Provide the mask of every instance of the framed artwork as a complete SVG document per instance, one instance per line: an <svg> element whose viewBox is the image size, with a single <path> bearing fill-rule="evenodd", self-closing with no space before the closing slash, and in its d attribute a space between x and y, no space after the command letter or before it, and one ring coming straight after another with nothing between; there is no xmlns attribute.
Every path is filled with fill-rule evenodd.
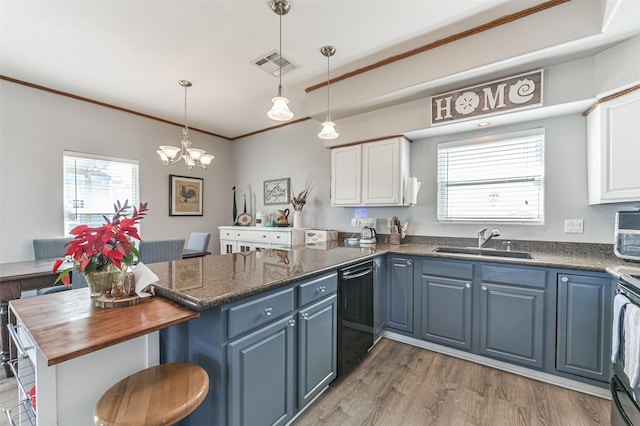
<svg viewBox="0 0 640 426"><path fill-rule="evenodd" d="M290 178L281 178L277 179L268 180L264 181L264 205L289 204L290 184Z"/></svg>
<svg viewBox="0 0 640 426"><path fill-rule="evenodd" d="M197 178L173 175L169 175L170 180L169 189L169 216L203 216L203 178Z"/></svg>

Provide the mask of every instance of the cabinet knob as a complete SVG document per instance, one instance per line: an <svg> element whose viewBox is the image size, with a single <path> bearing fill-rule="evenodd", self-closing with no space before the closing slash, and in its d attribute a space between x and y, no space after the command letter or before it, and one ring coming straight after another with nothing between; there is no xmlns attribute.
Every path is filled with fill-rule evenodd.
<svg viewBox="0 0 640 426"><path fill-rule="evenodd" d="M568 282L568 277L564 276L562 276L561 279L562 282Z"/></svg>
<svg viewBox="0 0 640 426"><path fill-rule="evenodd" d="M273 308L269 307L264 310L264 314L267 316L271 316L273 313Z"/></svg>
<svg viewBox="0 0 640 426"><path fill-rule="evenodd" d="M324 293L326 291L326 287L324 286L320 286L317 291L321 293Z"/></svg>
<svg viewBox="0 0 640 426"><path fill-rule="evenodd" d="M408 260L407 263L407 265L412 265L412 260Z"/></svg>
<svg viewBox="0 0 640 426"><path fill-rule="evenodd" d="M309 315L308 313L302 313L302 317L305 319L308 319Z"/></svg>
<svg viewBox="0 0 640 426"><path fill-rule="evenodd" d="M487 290L487 286L484 285L481 287L483 291L486 291Z"/></svg>
<svg viewBox="0 0 640 426"><path fill-rule="evenodd" d="M466 283L465 286L466 288L470 288L471 287L471 283Z"/></svg>
<svg viewBox="0 0 640 426"><path fill-rule="evenodd" d="M292 319L288 321L288 324L292 327L294 327L296 325L296 321L293 319Z"/></svg>

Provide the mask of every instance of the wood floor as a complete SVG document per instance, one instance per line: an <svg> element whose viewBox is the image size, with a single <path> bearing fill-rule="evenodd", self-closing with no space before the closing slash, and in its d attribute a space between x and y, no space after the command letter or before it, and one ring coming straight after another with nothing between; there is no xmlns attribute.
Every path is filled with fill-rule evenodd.
<svg viewBox="0 0 640 426"><path fill-rule="evenodd" d="M610 425L610 401L572 391L477 364L386 339L382 339L365 360L350 375L336 381L319 399L294 422L296 426L319 425L354 426L364 425L397 426L429 425L456 426L484 425L497 426L540 425L557 426ZM0 408L15 404L17 389L13 379L0 379ZM0 425L6 424L6 419L0 411Z"/></svg>
<svg viewBox="0 0 640 426"><path fill-rule="evenodd" d="M307 410L293 423L297 426L316 425L354 426L359 425L401 426L420 425L489 425L493 426L538 425L563 426L610 425L610 401L519 376L495 369L386 339L382 339L365 360L348 376L337 381Z"/></svg>

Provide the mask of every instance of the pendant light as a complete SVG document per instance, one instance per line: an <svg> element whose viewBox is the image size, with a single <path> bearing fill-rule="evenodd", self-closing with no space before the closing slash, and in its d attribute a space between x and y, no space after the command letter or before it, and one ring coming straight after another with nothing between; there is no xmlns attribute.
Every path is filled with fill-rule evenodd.
<svg viewBox="0 0 640 426"><path fill-rule="evenodd" d="M192 86L192 82L185 80L179 80L179 84L184 87L184 118L185 126L182 131L183 137L180 143L180 148L173 146L160 146L157 152L161 158L165 166L174 164L178 162L183 158L189 170L193 169L194 165L206 169L215 157L210 154L206 154L205 150L195 148L191 148L192 143L189 140L189 130L187 122L187 89Z"/></svg>
<svg viewBox="0 0 640 426"><path fill-rule="evenodd" d="M273 104L272 108L268 111L267 116L273 120L278 121L289 121L294 115L288 107L289 100L282 95L282 16L287 14L290 9L290 4L285 0L273 0L271 3L271 9L279 16L280 24L280 45L278 53L279 53L279 83L277 96L272 99Z"/></svg>
<svg viewBox="0 0 640 426"><path fill-rule="evenodd" d="M335 54L336 50L333 46L324 46L319 50L323 55L327 57L327 113L325 122L322 123L322 129L318 136L322 139L336 139L339 135L334 128L335 124L331 119L330 110L330 89L329 66L329 58Z"/></svg>

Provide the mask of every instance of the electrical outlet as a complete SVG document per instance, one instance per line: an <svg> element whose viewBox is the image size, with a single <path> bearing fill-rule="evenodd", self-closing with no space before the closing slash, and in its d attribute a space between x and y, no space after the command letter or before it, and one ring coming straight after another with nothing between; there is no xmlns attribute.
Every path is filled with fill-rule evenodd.
<svg viewBox="0 0 640 426"><path fill-rule="evenodd" d="M358 219L354 217L355 218L351 218L351 226L354 227L358 226Z"/></svg>
<svg viewBox="0 0 640 426"><path fill-rule="evenodd" d="M583 219L565 219L564 224L564 232L567 233L583 233Z"/></svg>

